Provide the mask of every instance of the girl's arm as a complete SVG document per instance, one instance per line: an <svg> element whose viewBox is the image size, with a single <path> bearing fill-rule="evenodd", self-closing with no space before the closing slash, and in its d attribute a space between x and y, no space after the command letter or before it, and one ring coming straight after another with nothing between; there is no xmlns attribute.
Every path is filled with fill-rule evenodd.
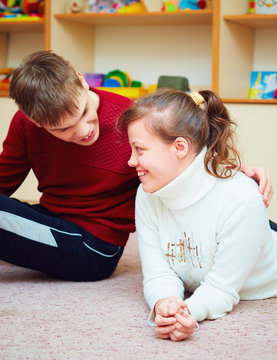
<svg viewBox="0 0 277 360"><path fill-rule="evenodd" d="M151 310L150 321L152 325L155 317L154 307L158 300L172 296L176 296L182 300L184 297L184 286L183 282L176 273L171 268L169 263L163 254L160 245L158 224L157 219L157 215L154 202L149 200L148 194L144 193L140 185L137 192L136 201L136 226L138 239L138 243L142 266L143 275L144 295L147 302Z"/></svg>
<svg viewBox="0 0 277 360"><path fill-rule="evenodd" d="M270 230L265 207L260 197L252 197L248 200L234 201L222 215L217 230L217 241L218 245L214 261L214 264L192 296L185 301L192 315L199 321L206 319L214 319L222 316L231 311L235 305L239 302L240 298L239 294L255 265L260 255L264 240L270 237Z"/></svg>

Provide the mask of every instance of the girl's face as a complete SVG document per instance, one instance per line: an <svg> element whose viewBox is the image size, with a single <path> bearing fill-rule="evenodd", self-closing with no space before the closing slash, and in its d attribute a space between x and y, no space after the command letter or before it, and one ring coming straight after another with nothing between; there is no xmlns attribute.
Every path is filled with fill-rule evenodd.
<svg viewBox="0 0 277 360"><path fill-rule="evenodd" d="M184 169L184 165L183 158L180 158L180 150L185 150L178 147L176 140L171 143L167 143L156 135L149 132L145 126L145 119L143 118L131 123L128 127L128 136L132 151L131 156L128 162L128 166L135 167L145 192L154 193L175 179ZM182 137L181 139L187 142Z"/></svg>

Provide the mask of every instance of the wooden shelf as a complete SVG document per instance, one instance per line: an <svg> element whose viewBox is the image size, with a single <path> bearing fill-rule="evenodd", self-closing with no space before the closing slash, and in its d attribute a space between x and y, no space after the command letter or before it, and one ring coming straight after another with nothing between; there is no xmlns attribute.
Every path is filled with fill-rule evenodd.
<svg viewBox="0 0 277 360"><path fill-rule="evenodd" d="M66 14L56 14L54 15L56 19L80 23L84 23L93 25L104 26L111 25L115 26L132 25L163 25L161 26L170 25L187 25L212 24L212 10L208 9L206 10L180 11L171 13L165 12L154 12L126 14L88 13Z"/></svg>
<svg viewBox="0 0 277 360"><path fill-rule="evenodd" d="M44 18L40 18L42 19L34 20L28 20L30 19L22 20L13 20L15 21L9 20L1 20L0 23L0 32L22 32L20 31L29 32L42 32L44 28Z"/></svg>
<svg viewBox="0 0 277 360"><path fill-rule="evenodd" d="M277 14L270 15L256 14L248 14L244 15L231 15L225 16L222 18L226 21L252 28L277 28Z"/></svg>
<svg viewBox="0 0 277 360"><path fill-rule="evenodd" d="M8 97L9 95L9 90L4 90L0 89L0 97Z"/></svg>
<svg viewBox="0 0 277 360"><path fill-rule="evenodd" d="M223 103L227 103L242 104L270 104L277 105L277 99L247 99L229 98L222 98Z"/></svg>

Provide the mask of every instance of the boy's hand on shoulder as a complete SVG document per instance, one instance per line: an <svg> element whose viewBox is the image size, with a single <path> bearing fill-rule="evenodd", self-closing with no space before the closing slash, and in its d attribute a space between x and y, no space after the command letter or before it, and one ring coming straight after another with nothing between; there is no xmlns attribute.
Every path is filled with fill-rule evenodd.
<svg viewBox="0 0 277 360"><path fill-rule="evenodd" d="M242 165L240 169L246 175L256 181L259 186L259 191L263 196L263 200L267 208L269 206L271 198L273 194L273 192L272 185L270 181L269 176L265 169L261 167L254 167L243 165Z"/></svg>

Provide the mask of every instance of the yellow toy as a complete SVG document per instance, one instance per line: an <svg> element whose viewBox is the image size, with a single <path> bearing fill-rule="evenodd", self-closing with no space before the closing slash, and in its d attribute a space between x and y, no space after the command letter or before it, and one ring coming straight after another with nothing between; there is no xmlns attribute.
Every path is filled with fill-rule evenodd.
<svg viewBox="0 0 277 360"><path fill-rule="evenodd" d="M142 3L135 3L130 5L121 7L118 9L118 13L142 13L147 11Z"/></svg>

